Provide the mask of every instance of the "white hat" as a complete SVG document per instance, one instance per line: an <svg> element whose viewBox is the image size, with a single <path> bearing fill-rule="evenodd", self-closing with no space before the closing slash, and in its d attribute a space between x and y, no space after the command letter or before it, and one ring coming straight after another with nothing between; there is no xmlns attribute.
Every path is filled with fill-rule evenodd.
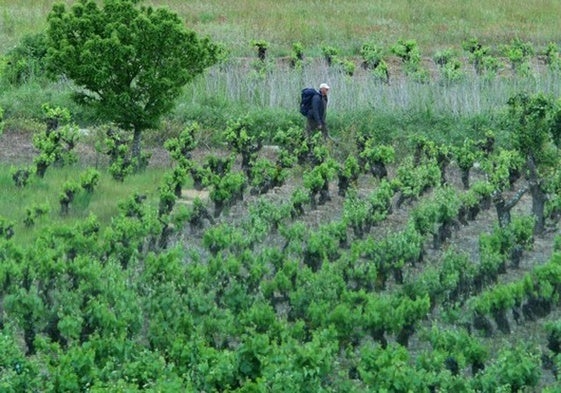
<svg viewBox="0 0 561 393"><path fill-rule="evenodd" d="M319 89L323 89L324 88L328 90L331 88L325 83L321 83L319 87Z"/></svg>

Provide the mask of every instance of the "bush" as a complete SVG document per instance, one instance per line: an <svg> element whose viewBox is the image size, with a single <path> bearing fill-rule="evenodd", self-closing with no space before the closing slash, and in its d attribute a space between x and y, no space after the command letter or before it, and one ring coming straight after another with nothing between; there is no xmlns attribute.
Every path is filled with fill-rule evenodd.
<svg viewBox="0 0 561 393"><path fill-rule="evenodd" d="M13 86L19 86L33 79L47 80L46 73L47 37L43 32L37 34L24 36L21 42L17 46L7 53L0 74L1 80Z"/></svg>

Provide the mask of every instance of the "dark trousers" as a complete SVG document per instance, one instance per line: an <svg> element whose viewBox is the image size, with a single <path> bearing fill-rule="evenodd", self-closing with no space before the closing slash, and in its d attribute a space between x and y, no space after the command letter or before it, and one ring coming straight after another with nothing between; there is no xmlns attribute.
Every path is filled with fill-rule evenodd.
<svg viewBox="0 0 561 393"><path fill-rule="evenodd" d="M318 129L320 124L312 117L307 117L307 125L306 129L308 138L311 138L318 130L322 132L322 135L326 138L328 134L325 125L322 129Z"/></svg>

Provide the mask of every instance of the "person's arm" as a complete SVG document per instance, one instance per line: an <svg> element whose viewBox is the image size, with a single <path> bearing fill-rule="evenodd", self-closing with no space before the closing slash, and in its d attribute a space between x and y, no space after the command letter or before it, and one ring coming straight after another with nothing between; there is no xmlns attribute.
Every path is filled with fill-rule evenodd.
<svg viewBox="0 0 561 393"><path fill-rule="evenodd" d="M321 96L317 94L313 96L312 101L312 115L313 119L317 122L319 128L323 128L324 124L323 125L323 120L320 113L320 106L322 105Z"/></svg>

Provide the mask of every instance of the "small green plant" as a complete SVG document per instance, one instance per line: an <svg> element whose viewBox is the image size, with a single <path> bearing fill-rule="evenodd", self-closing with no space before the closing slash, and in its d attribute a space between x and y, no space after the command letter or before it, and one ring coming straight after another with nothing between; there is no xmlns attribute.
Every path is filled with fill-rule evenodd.
<svg viewBox="0 0 561 393"><path fill-rule="evenodd" d="M356 65L352 60L348 59L341 58L337 58L336 61L337 66L340 68L342 73L347 76L352 77L354 74L356 69Z"/></svg>
<svg viewBox="0 0 561 393"><path fill-rule="evenodd" d="M241 154L241 167L250 181L252 173L251 169L257 157L257 154L263 146L263 141L265 136L263 131L257 131L249 117L246 117L228 122L227 127L224 133L224 138L229 148L237 154Z"/></svg>
<svg viewBox="0 0 561 393"><path fill-rule="evenodd" d="M68 215L70 205L73 201L77 192L80 190L80 186L77 182L68 181L64 183L62 192L59 196L59 201L61 209L60 211L61 215Z"/></svg>
<svg viewBox="0 0 561 393"><path fill-rule="evenodd" d="M362 170L365 172L369 172L374 176L380 179L387 177L387 165L392 164L395 160L395 150L393 146L380 144L377 143L374 138L367 138L363 145L363 148L359 155L361 162Z"/></svg>
<svg viewBox="0 0 561 393"><path fill-rule="evenodd" d="M329 182L334 176L336 172L336 163L331 159L327 159L327 160L307 171L303 175L303 184L309 191L310 201L313 209L318 205L322 205L331 200L329 189ZM316 202L316 195L319 194L319 198Z"/></svg>
<svg viewBox="0 0 561 393"><path fill-rule="evenodd" d="M275 134L273 140L280 148L278 159L279 163L282 167L289 168L293 166L297 163L303 164L305 161L309 151L309 147L306 141L305 134L301 127L290 127L285 130L281 129Z"/></svg>
<svg viewBox="0 0 561 393"><path fill-rule="evenodd" d="M360 53L362 60L362 66L363 68L371 71L372 76L381 81L387 83L389 82L389 70L387 64L383 57L384 53L383 48L375 43L370 42L366 42L361 46Z"/></svg>
<svg viewBox="0 0 561 393"><path fill-rule="evenodd" d="M33 136L33 144L35 148L39 150L39 154L34 158L35 168L35 173L41 178L43 178L49 166L54 164L63 165L70 164L76 162L77 157L73 150L78 141L78 127L74 124L69 123L70 119L70 113L67 109L58 107L52 107L45 103L42 108L46 118L47 125L45 130L38 133Z"/></svg>
<svg viewBox="0 0 561 393"><path fill-rule="evenodd" d="M512 71L517 75L524 76L528 76L531 70L531 57L534 53L533 47L531 43L525 42L518 38L512 40L510 44L503 46L502 51L507 57L510 62Z"/></svg>
<svg viewBox="0 0 561 393"><path fill-rule="evenodd" d="M303 67L304 59L304 47L302 43L300 42L294 42L292 45L292 51L290 57L290 63L291 67L296 69L300 69Z"/></svg>
<svg viewBox="0 0 561 393"><path fill-rule="evenodd" d="M473 189L469 189L459 195L460 201L461 203L458 214L458 221L464 225L468 225L468 221L473 221L477 216L481 210L480 205L480 200L478 196Z"/></svg>
<svg viewBox="0 0 561 393"><path fill-rule="evenodd" d="M174 206L177 199L177 196L173 185L166 181L163 185L159 187L159 200L158 217L162 217L170 214Z"/></svg>
<svg viewBox="0 0 561 393"><path fill-rule="evenodd" d="M394 190L391 183L386 179L382 179L380 182L378 187L370 194L369 199L370 209L370 213L372 217L372 224L375 225L379 222L383 221L392 211L392 199L394 195Z"/></svg>
<svg viewBox="0 0 561 393"><path fill-rule="evenodd" d="M437 164L433 159L426 162L415 164L412 158L409 157L403 161L397 169L396 177L392 181L392 185L394 189L400 192L399 199L395 202L398 209L403 203L403 202L416 199L430 188L435 186L441 182L441 171Z"/></svg>
<svg viewBox="0 0 561 393"><path fill-rule="evenodd" d="M216 224L215 223L214 219L201 199L198 196L193 202L192 208L189 213L187 221L189 222L191 229L195 230L199 230L203 228L206 220L212 225Z"/></svg>
<svg viewBox="0 0 561 393"><path fill-rule="evenodd" d="M264 40L251 40L251 45L257 49L257 57L260 61L264 62L266 60L267 50L269 48L270 44L268 41Z"/></svg>
<svg viewBox="0 0 561 393"><path fill-rule="evenodd" d="M411 39L409 40L399 39L396 44L391 47L391 52L400 58L404 67L405 73L407 75L413 80L420 83L425 83L429 81L429 72L421 64L421 54L416 40Z"/></svg>
<svg viewBox="0 0 561 393"><path fill-rule="evenodd" d="M45 119L47 127L48 132L55 130L61 126L61 125L66 124L71 121L71 116L70 111L66 108L57 107L53 107L48 104L43 104L42 109Z"/></svg>
<svg viewBox="0 0 561 393"><path fill-rule="evenodd" d="M434 56L434 62L438 65L443 79L445 83L450 83L462 79L464 75L461 70L462 64L455 53L452 49L446 49L438 52Z"/></svg>
<svg viewBox="0 0 561 393"><path fill-rule="evenodd" d="M32 175L32 170L28 168L12 168L10 172L12 179L13 180L16 187L21 188L25 187L29 182L30 178L31 173Z"/></svg>
<svg viewBox="0 0 561 393"><path fill-rule="evenodd" d="M421 55L416 40L411 39L409 40L399 39L396 44L391 47L391 52L399 57L404 64L417 65L421 62Z"/></svg>
<svg viewBox="0 0 561 393"><path fill-rule="evenodd" d="M193 123L192 125L185 127L178 137L172 138L165 141L164 146L171 156L177 163L179 165L188 168L191 164L191 153L197 146L196 134L200 129L199 123Z"/></svg>
<svg viewBox="0 0 561 393"><path fill-rule="evenodd" d="M559 47L556 42L550 42L547 46L544 53L545 57L545 61L551 71L561 71L561 56L560 52Z"/></svg>
<svg viewBox="0 0 561 393"><path fill-rule="evenodd" d="M324 58L328 66L329 66L333 65L336 59L339 54L339 50L335 47L329 46L325 45L327 46L322 46L321 50Z"/></svg>
<svg viewBox="0 0 561 393"><path fill-rule="evenodd" d="M49 213L51 207L45 203L43 204L35 204L30 207L26 207L26 216L23 221L23 222L26 227L30 227L34 225L36 220L37 219Z"/></svg>
<svg viewBox="0 0 561 393"><path fill-rule="evenodd" d="M433 57L433 58L435 62L438 66L444 66L448 63L454 58L456 57L454 51L451 49L443 49L445 50L440 50L435 53Z"/></svg>
<svg viewBox="0 0 561 393"><path fill-rule="evenodd" d="M540 354L534 350L528 349L521 345L510 348L502 348L497 355L497 360L491 364L487 366L481 376L476 380L474 385L478 391L511 392L522 391L537 386L541 376L541 365Z"/></svg>
<svg viewBox="0 0 561 393"><path fill-rule="evenodd" d="M377 80L385 83L389 83L390 79L389 69L387 63L384 59L382 59L376 68L372 70L371 75Z"/></svg>
<svg viewBox="0 0 561 393"><path fill-rule="evenodd" d="M276 187L280 187L284 182L288 175L288 173L286 169L274 163L267 159L264 158L256 160L251 170L250 183L252 187L251 192L252 195L263 194Z"/></svg>
<svg viewBox="0 0 561 393"><path fill-rule="evenodd" d="M295 219L296 218L301 216L305 213L304 209L304 205L310 202L310 196L303 188L298 188L292 193L290 198L290 202L292 206L291 211L291 218Z"/></svg>
<svg viewBox="0 0 561 393"><path fill-rule="evenodd" d="M0 216L0 238L4 238L4 239L8 240L13 237L14 233L14 222L8 220Z"/></svg>
<svg viewBox="0 0 561 393"><path fill-rule="evenodd" d="M561 353L561 320L556 320L554 321L549 321L545 323L544 328L548 336L548 348L556 355Z"/></svg>
<svg viewBox="0 0 561 393"><path fill-rule="evenodd" d="M337 174L338 176L338 194L341 196L345 196L350 187L354 188L357 184L358 179L360 174L360 168L356 156L350 155L343 164L339 166Z"/></svg>
<svg viewBox="0 0 561 393"><path fill-rule="evenodd" d="M201 165L195 162L189 169L189 173L193 182L193 188L200 191L208 185L210 180L211 172L209 168L205 166Z"/></svg>
<svg viewBox="0 0 561 393"><path fill-rule="evenodd" d="M243 173L237 172L228 172L222 176L214 176L211 182L211 190L209 196L214 203L215 210L214 211L214 217L219 217L225 207L232 205L237 201L243 199L243 193L247 184L247 180Z"/></svg>
<svg viewBox="0 0 561 393"><path fill-rule="evenodd" d="M137 219L142 220L146 215L145 202L147 198L146 195L135 192L125 200L118 202L118 207L120 212L124 217Z"/></svg>
<svg viewBox="0 0 561 393"><path fill-rule="evenodd" d="M476 148L476 144L472 139L466 138L462 145L452 147L451 150L452 159L456 162L461 172L461 179L464 189L468 190L470 186L470 172L476 162L482 158L482 152Z"/></svg>
<svg viewBox="0 0 561 393"><path fill-rule="evenodd" d="M477 74L489 77L495 76L501 66L499 60L491 54L491 49L488 47L481 44L476 37L471 39L464 41L462 45L463 49L469 53L469 59L473 65Z"/></svg>
<svg viewBox="0 0 561 393"><path fill-rule="evenodd" d="M374 43L370 42L365 42L361 47L360 51L360 55L362 59L362 67L365 69L375 70L380 64L383 59L383 49L378 45Z"/></svg>
<svg viewBox="0 0 561 393"><path fill-rule="evenodd" d="M80 176L80 186L89 194L93 193L94 189L99 182L100 178L100 172L94 168L90 168L83 172Z"/></svg>
<svg viewBox="0 0 561 393"><path fill-rule="evenodd" d="M352 228L354 234L358 239L362 239L369 231L372 225L370 207L368 201L358 196L356 192L352 192L344 199L343 218L344 222Z"/></svg>
<svg viewBox="0 0 561 393"><path fill-rule="evenodd" d="M262 80L272 71L273 67L273 62L268 60L267 55L267 51L270 45L269 41L261 40L252 40L251 45L256 48L257 52L257 59L251 62L252 72L251 76L257 80Z"/></svg>
<svg viewBox="0 0 561 393"><path fill-rule="evenodd" d="M96 149L109 157L109 171L114 179L118 181L123 182L126 176L133 172L134 169L129 146L131 139L130 135L116 128L111 127L106 130L103 142L96 144Z"/></svg>

